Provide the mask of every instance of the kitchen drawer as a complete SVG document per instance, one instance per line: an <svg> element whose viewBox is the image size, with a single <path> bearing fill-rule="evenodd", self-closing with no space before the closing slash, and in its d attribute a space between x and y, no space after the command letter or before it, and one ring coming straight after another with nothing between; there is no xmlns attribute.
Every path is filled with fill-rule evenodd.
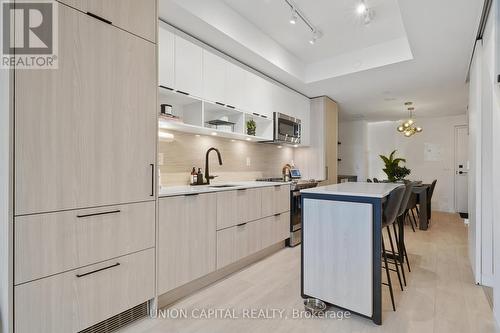
<svg viewBox="0 0 500 333"><path fill-rule="evenodd" d="M144 302L154 297L154 277L155 271L154 248L143 251L97 264L34 281L14 287L15 307L15 323L16 333L62 333L77 332L128 309Z"/></svg>
<svg viewBox="0 0 500 333"><path fill-rule="evenodd" d="M89 12L111 22L111 24L122 29L142 37L155 43L155 35L157 17L156 12L156 0L143 0L139 1L135 0L59 0L59 1L86 13Z"/></svg>
<svg viewBox="0 0 500 333"><path fill-rule="evenodd" d="M256 220L262 218L262 188L251 188L249 189L242 189L234 191L225 191L217 192L217 230Z"/></svg>
<svg viewBox="0 0 500 333"><path fill-rule="evenodd" d="M15 217L15 284L23 283L32 280L102 261L155 246L155 201L130 204L25 216Z"/></svg>
<svg viewBox="0 0 500 333"><path fill-rule="evenodd" d="M264 217L273 215L279 213L285 212L290 210L290 185L277 185L270 187L266 187L262 189L262 214Z"/></svg>
<svg viewBox="0 0 500 333"><path fill-rule="evenodd" d="M290 219L289 211L284 213L278 214L258 220L242 224L232 227L217 231L217 269L221 268L237 261L243 258L284 240L289 237Z"/></svg>

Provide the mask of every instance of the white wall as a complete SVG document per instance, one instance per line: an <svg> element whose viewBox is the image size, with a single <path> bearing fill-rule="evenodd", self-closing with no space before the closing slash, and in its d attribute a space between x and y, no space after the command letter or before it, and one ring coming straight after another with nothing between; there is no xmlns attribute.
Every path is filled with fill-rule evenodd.
<svg viewBox="0 0 500 333"><path fill-rule="evenodd" d="M9 91L9 71L1 69L0 72L0 332L12 332L12 326L12 251L10 251L12 238L12 201L11 190L12 186L10 174L12 165L11 144L12 140L10 128L11 123Z"/></svg>
<svg viewBox="0 0 500 333"><path fill-rule="evenodd" d="M383 161L379 158L380 154L387 155L396 149L398 157L407 158L406 166L412 171L408 179L419 180L429 184L434 178L438 180L433 198L432 207L435 210L454 212L454 134L455 126L466 124L466 115L430 118L416 118L417 124L423 128L423 132L408 138L396 131L399 122L390 121L367 123L368 161L369 167L368 178L386 179L387 177L383 171ZM440 146L442 154L438 161L425 161L424 152L426 144L434 144Z"/></svg>
<svg viewBox="0 0 500 333"><path fill-rule="evenodd" d="M493 122L495 113L493 108L496 103L494 96L496 66L495 33L495 10L490 13L482 40L477 43L470 73L469 92L469 101L470 155L469 194L469 254L476 282L488 286L493 286L494 282L494 209L495 201L493 195L494 170L499 168L499 165L494 165L494 126Z"/></svg>
<svg viewBox="0 0 500 333"><path fill-rule="evenodd" d="M355 175L358 177L358 181L365 181L368 176L368 165L367 142L367 122L363 120L358 120L356 121L345 121L339 123L339 141L340 143L338 156L341 160L338 165L338 175Z"/></svg>

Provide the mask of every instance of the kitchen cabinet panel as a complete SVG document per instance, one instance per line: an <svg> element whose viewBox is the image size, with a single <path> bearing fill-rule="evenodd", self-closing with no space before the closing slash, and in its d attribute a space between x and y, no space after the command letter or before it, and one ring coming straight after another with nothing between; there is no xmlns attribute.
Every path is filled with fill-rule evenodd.
<svg viewBox="0 0 500 333"><path fill-rule="evenodd" d="M203 73L202 68L203 61L202 48L199 46L181 37L176 35L175 40L175 89L202 98L203 94Z"/></svg>
<svg viewBox="0 0 500 333"><path fill-rule="evenodd" d="M159 85L169 88L174 88L175 80L175 65L174 61L175 57L175 35L170 31L160 26L163 24L160 22L159 32L158 49Z"/></svg>
<svg viewBox="0 0 500 333"><path fill-rule="evenodd" d="M220 57L208 51L203 50L203 98L209 101L226 104L226 75L227 61Z"/></svg>
<svg viewBox="0 0 500 333"><path fill-rule="evenodd" d="M156 7L156 0L144 0L140 1L134 0L108 0L104 1L100 0L61 0L59 1L80 10L85 13L89 12L109 21L115 26L149 40L154 43L156 42L156 24L157 20Z"/></svg>
<svg viewBox="0 0 500 333"><path fill-rule="evenodd" d="M158 292L162 294L216 270L216 193L204 194L163 198L159 200L159 229L158 252Z"/></svg>
<svg viewBox="0 0 500 333"><path fill-rule="evenodd" d="M55 70L16 70L15 91L15 214L24 214L45 212L150 200L154 200L157 123L156 100L156 54L155 45L151 43L66 6L59 6L59 68Z"/></svg>
<svg viewBox="0 0 500 333"><path fill-rule="evenodd" d="M60 274L37 280L14 287L15 305L15 317L14 322L17 333L60 333L77 332L95 324L155 297L155 252L153 248Z"/></svg>
<svg viewBox="0 0 500 333"><path fill-rule="evenodd" d="M241 223L237 208L238 206L238 198L237 191L222 191L216 193L217 199L217 230L218 230L233 226L239 223Z"/></svg>
<svg viewBox="0 0 500 333"><path fill-rule="evenodd" d="M245 82L246 82L246 71L242 68L232 63L227 62L226 73L226 79L225 83L226 89L226 104L228 104L235 107L246 111L250 111L248 108L248 100Z"/></svg>
<svg viewBox="0 0 500 333"><path fill-rule="evenodd" d="M278 214L217 231L217 270L277 243L284 240L289 237L290 219L289 211L284 213Z"/></svg>
<svg viewBox="0 0 500 333"><path fill-rule="evenodd" d="M109 259L153 247L155 243L155 201L131 204L52 213L21 216L15 218L15 256L14 260L15 272L15 284L19 284Z"/></svg>
<svg viewBox="0 0 500 333"><path fill-rule="evenodd" d="M237 200L237 206L236 206L238 217L238 223L242 223L258 219L262 217L262 188L249 188L251 189L236 190Z"/></svg>
<svg viewBox="0 0 500 333"><path fill-rule="evenodd" d="M275 185L277 186L262 188L262 216L269 216L291 210L290 209L290 185Z"/></svg>

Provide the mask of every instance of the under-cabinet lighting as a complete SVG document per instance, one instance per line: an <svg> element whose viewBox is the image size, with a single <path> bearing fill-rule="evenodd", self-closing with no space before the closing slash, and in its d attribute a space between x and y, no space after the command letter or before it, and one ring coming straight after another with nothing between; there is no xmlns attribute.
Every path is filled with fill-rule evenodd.
<svg viewBox="0 0 500 333"><path fill-rule="evenodd" d="M175 137L174 134L166 132L160 131L159 130L158 135L159 139L163 141L167 141L169 142L173 141Z"/></svg>
<svg viewBox="0 0 500 333"><path fill-rule="evenodd" d="M278 149L281 149L283 147L281 146L277 146Z"/></svg>
<svg viewBox="0 0 500 333"><path fill-rule="evenodd" d="M212 132L211 134L212 136L216 136L219 134L216 132Z"/></svg>
<svg viewBox="0 0 500 333"><path fill-rule="evenodd" d="M253 139L249 138L246 138L247 141L251 141Z"/></svg>

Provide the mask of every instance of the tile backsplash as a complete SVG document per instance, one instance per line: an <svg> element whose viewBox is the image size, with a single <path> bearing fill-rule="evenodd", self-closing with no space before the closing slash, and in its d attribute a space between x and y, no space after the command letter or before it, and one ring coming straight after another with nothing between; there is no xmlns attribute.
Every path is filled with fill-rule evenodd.
<svg viewBox="0 0 500 333"><path fill-rule="evenodd" d="M210 152L210 174L219 176L211 182L219 182L254 180L260 177L277 177L281 175L282 167L287 163L292 163L295 149L288 147L279 148L275 145L233 140L211 136L196 136L192 134L170 131L174 136L173 140L165 141L159 140L159 154L163 155L159 160L164 163L159 166L161 174L161 186L167 186L184 185L188 184L192 167L201 168L203 173L205 166L205 152L211 147L215 147L221 152L223 165L219 166L216 152Z"/></svg>

